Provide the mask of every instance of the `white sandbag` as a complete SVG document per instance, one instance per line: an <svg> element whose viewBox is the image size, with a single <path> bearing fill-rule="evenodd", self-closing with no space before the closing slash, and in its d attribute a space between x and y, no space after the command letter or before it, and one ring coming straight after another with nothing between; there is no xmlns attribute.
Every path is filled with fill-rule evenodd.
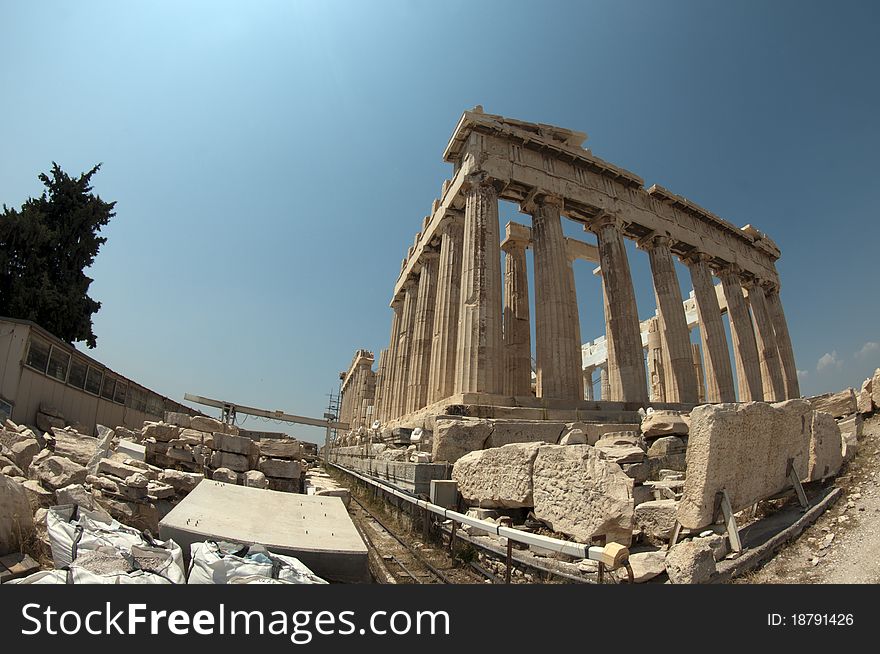
<svg viewBox="0 0 880 654"><path fill-rule="evenodd" d="M292 583L284 580L257 576L245 576L243 577L234 577L227 583L232 584L248 584L246 585L255 584L261 584L274 585L278 584L285 585L289 585Z"/></svg>
<svg viewBox="0 0 880 654"><path fill-rule="evenodd" d="M295 584L326 584L327 582L316 575L306 566L296 558L270 553L263 547L258 545L246 546L225 542L206 541L192 544L188 584L227 584L238 578L259 577Z"/></svg>
<svg viewBox="0 0 880 654"><path fill-rule="evenodd" d="M78 552L108 547L131 556L152 559L149 571L167 579L169 583L185 584L185 570L181 548L173 540L157 541L137 530L122 524L114 519L108 521L99 514L71 504L52 507L48 511L46 521L54 565L59 569L68 567L75 562Z"/></svg>
<svg viewBox="0 0 880 654"><path fill-rule="evenodd" d="M141 570L125 573L118 573L99 575L78 567L74 564L67 569L57 570L41 571L20 579L9 581L5 584L17 584L30 585L43 584L80 585L84 584L99 585L131 585L135 584L168 585L172 584L168 579L159 575Z"/></svg>

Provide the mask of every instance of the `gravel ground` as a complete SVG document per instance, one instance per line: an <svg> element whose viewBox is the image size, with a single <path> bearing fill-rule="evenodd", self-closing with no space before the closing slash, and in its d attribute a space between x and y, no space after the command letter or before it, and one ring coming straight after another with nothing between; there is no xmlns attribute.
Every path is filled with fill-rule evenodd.
<svg viewBox="0 0 880 654"><path fill-rule="evenodd" d="M737 583L761 583L880 584L880 413L868 419L864 424L864 435L855 458L845 466L835 483L845 492L835 505L823 515L797 539L760 570L741 579Z"/></svg>

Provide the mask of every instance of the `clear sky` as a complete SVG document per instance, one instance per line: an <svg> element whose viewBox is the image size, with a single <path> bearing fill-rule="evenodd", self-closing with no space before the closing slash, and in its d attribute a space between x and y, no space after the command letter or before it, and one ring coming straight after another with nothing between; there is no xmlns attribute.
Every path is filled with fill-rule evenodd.
<svg viewBox="0 0 880 654"><path fill-rule="evenodd" d="M585 131L593 153L680 194L738 225L752 223L779 243L783 298L805 394L858 385L880 362L880 312L877 301L877 154L880 150L878 2L736 1L460 2L61 2L0 0L0 202L14 207L42 191L37 176L55 161L73 175L103 161L94 188L118 207L93 269L91 295L104 304L94 321L99 346L91 354L121 373L178 400L187 392L318 417L356 348L383 349L389 340L390 294L402 258L451 169L441 154L462 111L480 103L488 112ZM585 262L576 263L576 277L584 341L604 333L600 285ZM654 311L647 255L632 248L630 255L642 319ZM299 437L320 440L320 430L292 429ZM501 219L529 220L506 204ZM251 418L244 427L276 429ZM572 223L565 233L590 239Z"/></svg>

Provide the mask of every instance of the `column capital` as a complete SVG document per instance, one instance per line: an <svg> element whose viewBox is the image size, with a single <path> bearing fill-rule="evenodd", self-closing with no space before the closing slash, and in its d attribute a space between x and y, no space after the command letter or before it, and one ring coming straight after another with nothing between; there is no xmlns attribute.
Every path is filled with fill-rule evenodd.
<svg viewBox="0 0 880 654"><path fill-rule="evenodd" d="M440 254L438 249L430 246L426 246L422 251L420 257L419 256L420 261L427 260L433 260L439 258Z"/></svg>
<svg viewBox="0 0 880 654"><path fill-rule="evenodd" d="M466 176L462 185L462 190L467 191L478 189L482 191L490 191L497 194L497 190L494 185L494 179L489 176L485 171L477 171Z"/></svg>
<svg viewBox="0 0 880 654"><path fill-rule="evenodd" d="M669 247L671 240L669 234L653 232L638 240L636 244L639 249L646 250L651 250L658 247Z"/></svg>
<svg viewBox="0 0 880 654"><path fill-rule="evenodd" d="M625 224L619 214L615 212L603 211L598 214L589 221L584 227L585 231L589 231L596 233L600 230L611 225L616 231L621 231Z"/></svg>
<svg viewBox="0 0 880 654"><path fill-rule="evenodd" d="M554 206L561 212L564 206L564 198L535 189L530 193L519 203L521 212L529 214L533 214L542 207L547 206Z"/></svg>
<svg viewBox="0 0 880 654"><path fill-rule="evenodd" d="M778 281L768 279L760 278L756 278L756 283L761 287L766 296L774 293L778 293L780 285Z"/></svg>
<svg viewBox="0 0 880 654"><path fill-rule="evenodd" d="M694 249L684 256L683 255L682 260L686 265L690 265L702 263L708 263L712 261L713 257L706 253L696 249Z"/></svg>
<svg viewBox="0 0 880 654"><path fill-rule="evenodd" d="M419 278L419 274L412 274L403 282L402 286L403 290L408 291L412 289L417 286Z"/></svg>

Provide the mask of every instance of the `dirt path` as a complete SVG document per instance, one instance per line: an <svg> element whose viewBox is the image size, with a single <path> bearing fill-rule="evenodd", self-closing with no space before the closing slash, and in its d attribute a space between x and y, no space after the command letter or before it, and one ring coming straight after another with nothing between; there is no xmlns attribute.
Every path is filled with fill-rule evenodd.
<svg viewBox="0 0 880 654"><path fill-rule="evenodd" d="M782 551L762 569L743 578L739 583L821 583L826 584L880 583L880 414L864 422L864 438L859 442L858 454L844 469L835 484L845 490L839 501L793 543Z"/></svg>

